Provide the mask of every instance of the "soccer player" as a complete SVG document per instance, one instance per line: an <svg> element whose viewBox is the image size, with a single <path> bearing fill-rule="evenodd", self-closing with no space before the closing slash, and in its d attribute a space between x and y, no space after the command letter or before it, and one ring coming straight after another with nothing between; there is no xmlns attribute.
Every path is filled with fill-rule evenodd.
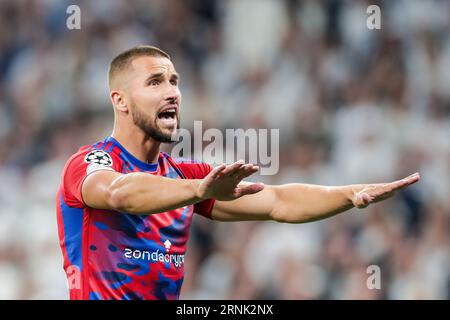
<svg viewBox="0 0 450 320"><path fill-rule="evenodd" d="M213 168L204 163L176 160L160 150L161 143L169 143L180 124L181 94L178 85L179 77L168 54L155 47L139 46L119 54L111 63L109 70L109 89L115 116L113 134L102 141L81 148L66 162L57 196L57 216L60 244L64 259L64 266L69 282L70 299L178 299L184 276L184 259L191 221L194 213L219 221L270 220L291 223L302 223L327 218L354 207L363 208L370 204L390 197L395 191L420 180L417 173L398 181L380 184L363 184L334 187L300 184L290 184L275 186L244 182L245 178L257 172L258 167L241 161Z"/></svg>

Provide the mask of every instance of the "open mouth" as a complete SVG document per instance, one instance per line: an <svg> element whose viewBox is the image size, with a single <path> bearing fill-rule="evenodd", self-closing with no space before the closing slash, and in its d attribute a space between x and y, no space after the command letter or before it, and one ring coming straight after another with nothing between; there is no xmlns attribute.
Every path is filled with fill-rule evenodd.
<svg viewBox="0 0 450 320"><path fill-rule="evenodd" d="M158 116L159 119L175 119L176 117L176 108L171 108L159 113Z"/></svg>
<svg viewBox="0 0 450 320"><path fill-rule="evenodd" d="M170 129L176 128L178 120L177 117L177 106L173 107L171 106L167 106L159 113L158 114L158 121L160 124L160 126L167 128L172 128Z"/></svg>

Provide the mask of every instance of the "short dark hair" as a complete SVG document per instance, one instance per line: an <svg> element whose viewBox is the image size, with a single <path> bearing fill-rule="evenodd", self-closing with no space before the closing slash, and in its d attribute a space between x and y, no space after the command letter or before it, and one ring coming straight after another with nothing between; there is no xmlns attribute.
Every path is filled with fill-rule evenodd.
<svg viewBox="0 0 450 320"><path fill-rule="evenodd" d="M119 72L129 67L130 64L134 58L144 56L149 56L158 57L158 56L167 58L171 60L170 56L165 52L157 47L146 45L140 45L127 50L123 52L118 55L111 61L108 72L108 83L111 89L111 83L114 76Z"/></svg>

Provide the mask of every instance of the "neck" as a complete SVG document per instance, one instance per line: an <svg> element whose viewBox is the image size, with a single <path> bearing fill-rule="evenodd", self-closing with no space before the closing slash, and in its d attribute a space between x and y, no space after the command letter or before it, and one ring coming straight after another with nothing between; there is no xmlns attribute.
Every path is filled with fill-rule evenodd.
<svg viewBox="0 0 450 320"><path fill-rule="evenodd" d="M145 135L140 129L135 127L131 128L125 129L125 127L120 127L116 122L111 136L115 139L129 152L135 157L140 160L144 162L153 163L157 162L160 151L160 147L161 143Z"/></svg>

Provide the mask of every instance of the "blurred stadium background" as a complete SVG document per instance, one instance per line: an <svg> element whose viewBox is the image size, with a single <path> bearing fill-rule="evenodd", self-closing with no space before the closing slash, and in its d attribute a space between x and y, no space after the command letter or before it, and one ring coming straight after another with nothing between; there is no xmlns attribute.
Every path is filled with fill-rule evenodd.
<svg viewBox="0 0 450 320"><path fill-rule="evenodd" d="M329 185L389 181L417 171L421 172L422 180L394 198L361 211L354 210L334 218L305 225L292 225L263 222L227 223L211 222L196 216L192 228L181 299L450 299L450 204L449 200L450 130L450 1L428 0L362 1L229 0L225 1L201 0L190 1L144 0L61 1L57 0L15 1L0 0L0 299L68 299L57 235L54 200L62 168L67 158L81 146L98 140L110 134L113 114L107 91L106 74L109 61L120 51L138 44L155 44L171 54L182 80L182 126L191 129L194 120L203 120L203 128L281 128L280 172L275 176L257 178L267 183L303 182ZM381 30L367 30L366 9L371 3L381 6ZM81 30L68 30L66 9L72 3L81 7ZM368 290L366 267L373 264L381 267L381 290Z"/></svg>

